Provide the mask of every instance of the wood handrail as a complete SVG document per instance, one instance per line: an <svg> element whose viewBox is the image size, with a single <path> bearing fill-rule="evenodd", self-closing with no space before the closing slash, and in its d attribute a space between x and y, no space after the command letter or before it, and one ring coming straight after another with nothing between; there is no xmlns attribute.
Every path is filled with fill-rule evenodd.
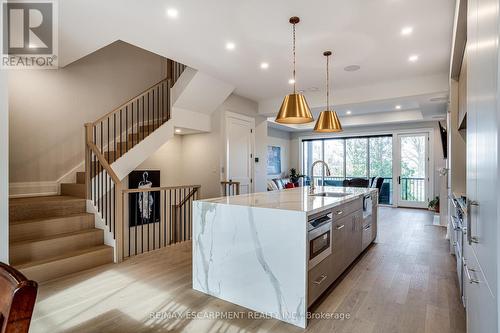
<svg viewBox="0 0 500 333"><path fill-rule="evenodd" d="M87 142L87 144L89 148L95 155L101 164L102 166L107 172L110 176L115 184L121 184L121 180L120 180L104 157L100 152L98 148L95 144L91 142Z"/></svg>
<svg viewBox="0 0 500 333"><path fill-rule="evenodd" d="M170 86L170 84L171 78L166 78L168 79L163 79L160 81L151 86L126 102L122 104L106 114L96 120L96 121L92 122L92 125L95 126L100 122L103 121L108 118L115 113L117 113L122 109L133 101L140 98L144 96L151 90L155 88L161 84L165 82L168 82Z"/></svg>
<svg viewBox="0 0 500 333"><path fill-rule="evenodd" d="M195 195L198 190L198 188L193 188L190 192L177 206L179 208L183 206L189 199Z"/></svg>
<svg viewBox="0 0 500 333"><path fill-rule="evenodd" d="M161 187L144 188L138 189L123 189L122 192L125 193L131 193L150 192L156 192L164 190L168 190L184 188L194 188L197 190L202 187L200 186L202 185L179 185L181 186Z"/></svg>

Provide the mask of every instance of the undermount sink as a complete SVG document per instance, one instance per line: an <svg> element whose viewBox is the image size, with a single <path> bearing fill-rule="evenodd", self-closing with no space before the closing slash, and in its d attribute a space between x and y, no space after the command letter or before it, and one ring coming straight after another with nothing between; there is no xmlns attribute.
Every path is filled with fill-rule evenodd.
<svg viewBox="0 0 500 333"><path fill-rule="evenodd" d="M349 195L352 193L348 193L330 192L323 192L319 193L311 194L311 196L332 197L344 197Z"/></svg>

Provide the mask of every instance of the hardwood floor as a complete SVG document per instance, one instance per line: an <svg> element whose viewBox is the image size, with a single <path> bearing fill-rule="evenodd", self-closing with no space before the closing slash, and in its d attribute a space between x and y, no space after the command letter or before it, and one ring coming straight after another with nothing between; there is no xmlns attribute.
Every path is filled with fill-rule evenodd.
<svg viewBox="0 0 500 333"><path fill-rule="evenodd" d="M305 332L300 328L271 319L260 319L248 318L246 309L195 291L191 289L191 246L189 242L169 248L139 256L117 265L107 265L44 284L40 288L30 332L244 332ZM351 318L342 320L311 319L306 332L348 332L352 333L391 332L465 332L465 314L459 299L454 257L449 254L444 228L432 226L432 215L425 210L379 208L379 221L378 240L356 262L312 309L313 314L328 313L347 313ZM225 314L227 310L236 317L240 311L246 314L237 319L222 318L205 318Z"/></svg>

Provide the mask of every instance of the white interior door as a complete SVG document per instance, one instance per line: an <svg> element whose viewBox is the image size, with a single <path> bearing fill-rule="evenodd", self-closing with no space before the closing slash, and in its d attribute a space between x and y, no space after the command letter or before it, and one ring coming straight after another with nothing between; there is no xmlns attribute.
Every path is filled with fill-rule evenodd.
<svg viewBox="0 0 500 333"><path fill-rule="evenodd" d="M255 122L253 118L242 116L236 114L228 113L226 116L226 174L227 180L240 182L240 194L253 192L253 165L254 133Z"/></svg>
<svg viewBox="0 0 500 333"><path fill-rule="evenodd" d="M429 198L429 133L411 133L409 134L397 134L396 159L395 185L396 201L398 206L403 207L426 208L428 204Z"/></svg>

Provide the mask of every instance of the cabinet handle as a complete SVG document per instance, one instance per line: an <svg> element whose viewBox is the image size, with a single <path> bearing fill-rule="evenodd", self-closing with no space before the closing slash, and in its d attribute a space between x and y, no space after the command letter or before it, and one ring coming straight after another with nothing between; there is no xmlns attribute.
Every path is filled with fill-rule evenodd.
<svg viewBox="0 0 500 333"><path fill-rule="evenodd" d="M321 275L318 280L313 281L314 284L319 285L325 280L326 280L327 276L328 275Z"/></svg>
<svg viewBox="0 0 500 333"><path fill-rule="evenodd" d="M343 211L341 210L337 210L336 213L338 215L342 215L343 213Z"/></svg>
<svg viewBox="0 0 500 333"><path fill-rule="evenodd" d="M476 236L472 236L472 215L471 210L472 212L472 207L478 207L479 203L476 201L468 201L467 214L467 240L470 246L473 243L479 243L478 237Z"/></svg>
<svg viewBox="0 0 500 333"><path fill-rule="evenodd" d="M371 225L368 225L362 229L367 230L372 227L371 226Z"/></svg>
<svg viewBox="0 0 500 333"><path fill-rule="evenodd" d="M344 223L343 225L338 226L337 225L336 230L339 230L345 227Z"/></svg>
<svg viewBox="0 0 500 333"><path fill-rule="evenodd" d="M479 280L475 279L472 278L470 272L470 271L475 272L475 270L473 269L469 269L467 265L464 262L464 268L468 279L471 284L473 283L478 284L479 284Z"/></svg>

